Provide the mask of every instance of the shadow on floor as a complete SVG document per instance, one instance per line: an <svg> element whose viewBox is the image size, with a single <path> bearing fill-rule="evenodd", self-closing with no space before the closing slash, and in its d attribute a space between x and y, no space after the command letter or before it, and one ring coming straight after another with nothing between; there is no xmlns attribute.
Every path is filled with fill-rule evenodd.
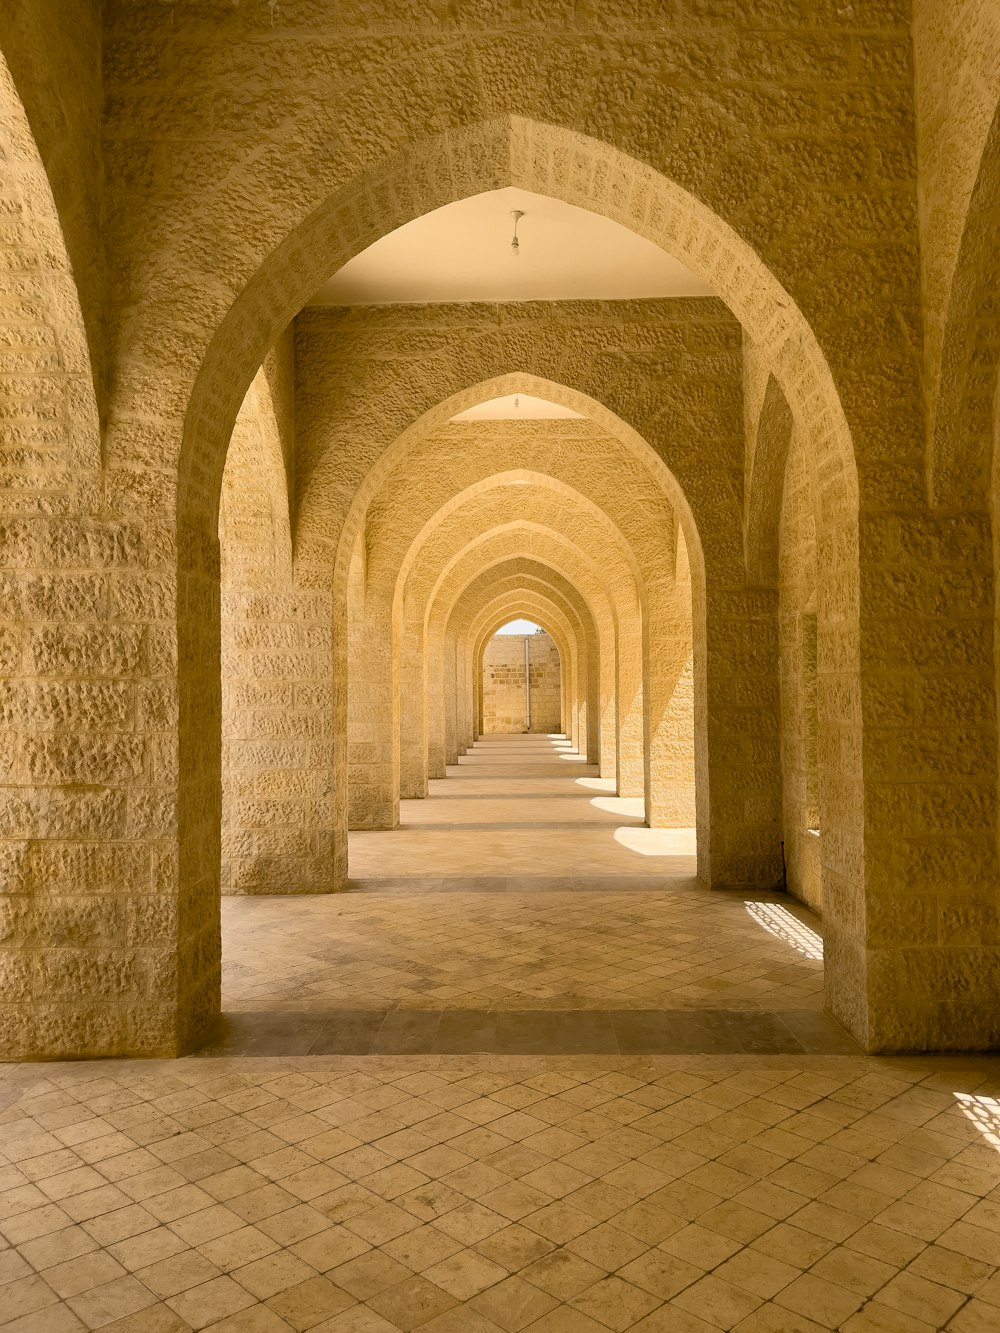
<svg viewBox="0 0 1000 1333"><path fill-rule="evenodd" d="M347 1009L311 1012L240 1012L227 1014L200 1056L265 1056L473 1054L477 1053L559 1055L592 1054L628 1055L861 1054L860 1048L834 1020L817 1010L745 1011L714 1009L686 1010L531 1010L409 1009L378 1010Z"/></svg>

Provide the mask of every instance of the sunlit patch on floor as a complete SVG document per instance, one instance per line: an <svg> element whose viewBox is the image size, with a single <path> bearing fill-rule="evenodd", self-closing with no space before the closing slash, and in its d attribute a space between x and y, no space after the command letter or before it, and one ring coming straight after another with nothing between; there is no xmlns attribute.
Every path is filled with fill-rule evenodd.
<svg viewBox="0 0 1000 1333"><path fill-rule="evenodd" d="M615 830L614 840L629 850L644 856L657 857L668 857L691 856L695 854L695 829L652 829L645 827L624 826Z"/></svg>
<svg viewBox="0 0 1000 1333"><path fill-rule="evenodd" d="M614 794L616 786L615 779L611 778L587 777L581 777L573 780L575 785L603 792L610 794Z"/></svg>
<svg viewBox="0 0 1000 1333"><path fill-rule="evenodd" d="M625 798L612 796L603 796L590 799L590 804L596 808L623 817L637 817L644 820L645 814L645 803L642 797Z"/></svg>
<svg viewBox="0 0 1000 1333"><path fill-rule="evenodd" d="M779 904L752 902L746 902L745 906L748 913L755 921L771 934L783 940L804 956L819 961L823 960L823 942L821 936Z"/></svg>
<svg viewBox="0 0 1000 1333"><path fill-rule="evenodd" d="M990 1145L1000 1152L1000 1100L986 1096L961 1093L954 1094L963 1113L976 1127Z"/></svg>

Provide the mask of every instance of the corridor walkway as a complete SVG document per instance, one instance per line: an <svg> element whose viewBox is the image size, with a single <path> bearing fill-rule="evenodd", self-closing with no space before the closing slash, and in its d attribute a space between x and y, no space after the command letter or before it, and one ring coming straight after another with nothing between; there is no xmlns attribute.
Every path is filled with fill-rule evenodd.
<svg viewBox="0 0 1000 1333"><path fill-rule="evenodd" d="M330 897L230 898L224 902L224 1008L230 1015L229 1050L365 1053L379 1051L636 1052L844 1051L857 1049L822 1012L822 943L812 914L780 894L709 893L695 879L694 831L644 828L641 800L618 799L566 740L558 737L496 736L483 738L422 801L403 801L399 830L351 834L352 893Z"/></svg>

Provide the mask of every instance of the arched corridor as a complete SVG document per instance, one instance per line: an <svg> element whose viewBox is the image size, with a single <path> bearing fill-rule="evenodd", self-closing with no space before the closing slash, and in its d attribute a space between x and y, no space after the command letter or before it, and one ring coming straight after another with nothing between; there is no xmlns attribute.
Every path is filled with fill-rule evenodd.
<svg viewBox="0 0 1000 1333"><path fill-rule="evenodd" d="M424 0L4 0L0 24L0 1331L132 1333L985 1333L1000 1325L1000 647L1000 0Z"/></svg>

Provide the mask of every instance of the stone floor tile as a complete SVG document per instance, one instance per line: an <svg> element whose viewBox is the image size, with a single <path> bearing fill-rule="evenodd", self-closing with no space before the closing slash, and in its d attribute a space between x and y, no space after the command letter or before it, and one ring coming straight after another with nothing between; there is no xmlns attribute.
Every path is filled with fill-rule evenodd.
<svg viewBox="0 0 1000 1333"><path fill-rule="evenodd" d="M67 1305L52 1306L20 1316L2 1324L5 1333L81 1333L87 1327Z"/></svg>
<svg viewBox="0 0 1000 1333"><path fill-rule="evenodd" d="M538 1234L515 1224L497 1231L477 1242L474 1247L480 1253L497 1263L507 1271L515 1273L552 1251L555 1245Z"/></svg>
<svg viewBox="0 0 1000 1333"><path fill-rule="evenodd" d="M335 1284L345 1289L359 1301L366 1301L379 1292L411 1276L411 1270L388 1255L377 1250L373 1250L332 1269L328 1275Z"/></svg>
<svg viewBox="0 0 1000 1333"><path fill-rule="evenodd" d="M690 1054L412 1054L297 1055L48 1066L0 1110L0 1281L8 1280L0 1321L25 1333L108 1327L119 1333L184 1333L199 1326L243 1333L315 1328L324 1333L507 1333L626 1329L631 1333L815 1333L817 1327L855 1333L993 1333L1000 1310L1000 1155L953 1107L954 1094L1000 1083L997 1060L868 1059L858 1054L743 1054L773 1026L769 1014L816 1014L820 967L781 966L791 947L772 936L765 945L741 898L697 896L645 873L612 889L598 876L471 875L466 888L445 892L446 875L417 890L398 866L388 883L368 874L364 891L302 908L302 921L274 931L274 953L260 957L262 994L284 967L291 993L311 985L322 1011L390 1012L401 1042L450 1005L452 1030L475 1034L483 1011L520 1014L508 1029L534 1037L597 1031L607 1014L621 1032L663 1030L642 1016L653 1006L696 1049ZM344 913L344 958L311 958L312 982L294 970L303 949L331 941L320 926L331 906ZM273 1031L304 1031L291 1008ZM780 1021L808 1047L807 1022ZM704 1055L709 1039L728 1042L729 1054ZM594 949L594 913L607 929ZM65 1300L44 1281L51 1270ZM818 986L805 1001L795 986Z"/></svg>
<svg viewBox="0 0 1000 1333"><path fill-rule="evenodd" d="M300 1283L286 1288L269 1298L267 1303L271 1310L297 1330L311 1329L332 1315L351 1307L357 1303L355 1298L323 1276L315 1275Z"/></svg>
<svg viewBox="0 0 1000 1333"><path fill-rule="evenodd" d="M570 1303L574 1308L597 1320L618 1333L622 1333L661 1304L661 1299L648 1291L625 1280L621 1276L613 1275L601 1280L572 1299Z"/></svg>
<svg viewBox="0 0 1000 1333"><path fill-rule="evenodd" d="M288 1333L294 1327L265 1305L258 1305L240 1311L206 1327L208 1333Z"/></svg>
<svg viewBox="0 0 1000 1333"><path fill-rule="evenodd" d="M956 1314L948 1325L949 1333L995 1333L997 1326L996 1307L972 1298Z"/></svg>
<svg viewBox="0 0 1000 1333"><path fill-rule="evenodd" d="M54 1265L93 1251L98 1248L98 1244L87 1230L79 1226L72 1226L21 1244L19 1248L20 1255L36 1270L42 1271Z"/></svg>
<svg viewBox="0 0 1000 1333"><path fill-rule="evenodd" d="M190 1325L164 1303L157 1303L104 1326L102 1333L190 1333Z"/></svg>
<svg viewBox="0 0 1000 1333"><path fill-rule="evenodd" d="M865 1298L861 1295L810 1273L798 1277L775 1296L774 1303L811 1319L830 1329L839 1329L864 1303Z"/></svg>
<svg viewBox="0 0 1000 1333"><path fill-rule="evenodd" d="M484 1316L472 1310L467 1306L451 1308L444 1313L433 1318L421 1326L420 1333L504 1333L499 1327Z"/></svg>
<svg viewBox="0 0 1000 1333"><path fill-rule="evenodd" d="M484 1290L502 1281L507 1275L507 1270L473 1250L465 1249L426 1269L423 1274L426 1279L444 1290L457 1300L467 1301Z"/></svg>
<svg viewBox="0 0 1000 1333"><path fill-rule="evenodd" d="M606 1272L613 1272L636 1258L648 1248L645 1242L609 1223L601 1223L568 1242L566 1248Z"/></svg>
<svg viewBox="0 0 1000 1333"><path fill-rule="evenodd" d="M58 1294L37 1274L29 1274L14 1279L0 1286L0 1310L8 1321L53 1305L58 1301Z"/></svg>
<svg viewBox="0 0 1000 1333"><path fill-rule="evenodd" d="M156 1304L157 1296L132 1276L123 1276L69 1298L67 1303L89 1329L97 1329Z"/></svg>
<svg viewBox="0 0 1000 1333"><path fill-rule="evenodd" d="M356 1305L316 1326L314 1333L402 1333L399 1326L390 1322L367 1305Z"/></svg>
<svg viewBox="0 0 1000 1333"><path fill-rule="evenodd" d="M280 1251L233 1270L230 1275L243 1287L260 1300L266 1300L284 1290L314 1276L316 1270L288 1251Z"/></svg>
<svg viewBox="0 0 1000 1333"><path fill-rule="evenodd" d="M703 1319L716 1328L730 1329L761 1305L761 1298L712 1274L708 1274L684 1290L670 1302L671 1306L684 1310Z"/></svg>
<svg viewBox="0 0 1000 1333"><path fill-rule="evenodd" d="M865 1296L873 1296L896 1272L894 1267L880 1260L844 1247L838 1247L823 1256L811 1269L811 1273Z"/></svg>
<svg viewBox="0 0 1000 1333"><path fill-rule="evenodd" d="M66 1298L94 1288L125 1274L125 1268L109 1254L104 1251L83 1255L45 1270L45 1280L60 1297Z"/></svg>
<svg viewBox="0 0 1000 1333"><path fill-rule="evenodd" d="M557 1249L522 1270L520 1277L561 1301L567 1301L602 1278L605 1274L602 1269L562 1249Z"/></svg>
<svg viewBox="0 0 1000 1333"><path fill-rule="evenodd" d="M414 1276L369 1298L368 1305L407 1333L412 1329L423 1326L457 1305L464 1297L457 1297L434 1282L422 1276Z"/></svg>
<svg viewBox="0 0 1000 1333"><path fill-rule="evenodd" d="M542 1316L526 1328L525 1333L607 1333L607 1325L601 1324L579 1311L561 1307Z"/></svg>
<svg viewBox="0 0 1000 1333"><path fill-rule="evenodd" d="M219 1269L205 1257L195 1250L188 1249L138 1271L134 1276L162 1300L199 1285L219 1275Z"/></svg>
<svg viewBox="0 0 1000 1333"><path fill-rule="evenodd" d="M515 1275L507 1278L475 1296L468 1303L469 1307L493 1322L506 1333L517 1333L557 1306L557 1300L534 1285Z"/></svg>
<svg viewBox="0 0 1000 1333"><path fill-rule="evenodd" d="M718 1327L679 1307L672 1302L661 1306L633 1326L629 1333L717 1333Z"/></svg>
<svg viewBox="0 0 1000 1333"><path fill-rule="evenodd" d="M253 1296L228 1276L219 1276L170 1298L166 1303L180 1315L195 1330L203 1329L254 1304Z"/></svg>
<svg viewBox="0 0 1000 1333"><path fill-rule="evenodd" d="M789 1310L771 1302L767 1302L734 1326L734 1333L824 1333L823 1326L815 1323L801 1314L792 1315Z"/></svg>
<svg viewBox="0 0 1000 1333"><path fill-rule="evenodd" d="M706 1270L714 1268L739 1251L741 1247L737 1242L722 1236L696 1224L690 1224L672 1233L659 1244L660 1249L680 1259Z"/></svg>
<svg viewBox="0 0 1000 1333"><path fill-rule="evenodd" d="M843 1333L941 1333L930 1324L887 1306L875 1299L865 1305L861 1311L851 1317L843 1326Z"/></svg>
<svg viewBox="0 0 1000 1333"><path fill-rule="evenodd" d="M801 1275L798 1269L775 1258L744 1249L714 1270L716 1276L766 1300L770 1299Z"/></svg>
<svg viewBox="0 0 1000 1333"><path fill-rule="evenodd" d="M809 1268L835 1247L832 1242L787 1223L781 1223L751 1242L751 1248L791 1264L800 1269Z"/></svg>
<svg viewBox="0 0 1000 1333"><path fill-rule="evenodd" d="M878 1298L881 1303L944 1327L966 1300L966 1295L920 1276L910 1269L890 1279L878 1292Z"/></svg>

